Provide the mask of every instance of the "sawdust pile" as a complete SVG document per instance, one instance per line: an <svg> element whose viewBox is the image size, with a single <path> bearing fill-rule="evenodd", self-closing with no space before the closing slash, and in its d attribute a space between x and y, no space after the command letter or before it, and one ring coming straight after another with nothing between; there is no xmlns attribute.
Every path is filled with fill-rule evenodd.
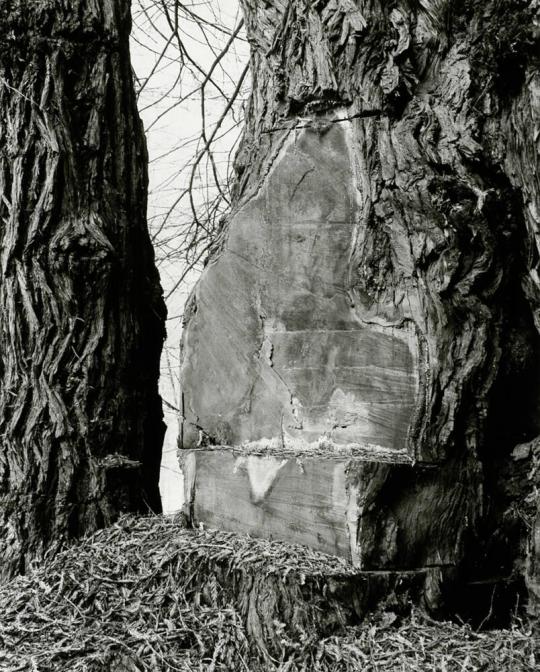
<svg viewBox="0 0 540 672"><path fill-rule="evenodd" d="M350 626L350 614L340 606L340 596L353 575L346 563L299 547L217 533L182 529L178 521L167 517L125 518L109 529L103 530L62 552L49 556L33 574L19 578L0 588L0 670L12 672L85 671L135 672L216 670L279 671L433 671L444 672L536 670L540 660L537 635L523 622L506 631L476 632L467 626L435 622L415 612L404 619L389 611L377 613L361 625Z"/></svg>

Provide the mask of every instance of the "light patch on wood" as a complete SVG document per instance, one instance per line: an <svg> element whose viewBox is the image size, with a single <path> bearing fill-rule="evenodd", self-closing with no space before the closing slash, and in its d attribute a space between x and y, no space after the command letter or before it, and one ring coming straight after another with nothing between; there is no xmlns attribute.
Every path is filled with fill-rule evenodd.
<svg viewBox="0 0 540 672"><path fill-rule="evenodd" d="M343 427L354 426L355 432L367 434L369 430L369 419L370 401L363 402L352 392L345 392L339 388L334 390L328 404L328 417L334 428L339 427Z"/></svg>
<svg viewBox="0 0 540 672"><path fill-rule="evenodd" d="M287 462L286 458L280 460L270 456L262 458L252 455L245 458L239 458L236 460L233 473L237 473L239 468L245 468L248 474L251 496L253 503L257 504L263 501L270 490L279 472Z"/></svg>

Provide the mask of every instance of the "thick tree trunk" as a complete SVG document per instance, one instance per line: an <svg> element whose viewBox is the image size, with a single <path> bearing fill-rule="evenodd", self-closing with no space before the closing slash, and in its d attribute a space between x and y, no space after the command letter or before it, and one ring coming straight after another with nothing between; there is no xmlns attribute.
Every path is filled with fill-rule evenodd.
<svg viewBox="0 0 540 672"><path fill-rule="evenodd" d="M3 0L0 9L0 206L1 230L0 335L0 574L5 576L21 570L49 544L85 533L111 522L122 511L160 510L158 481L163 431L161 404L157 389L160 353L164 335L164 305L145 220L147 181L145 140L136 107L129 52L130 13L128 0L75 0L66 4L50 0Z"/></svg>
<svg viewBox="0 0 540 672"><path fill-rule="evenodd" d="M349 464L346 497L355 502L356 556L363 568L426 566L462 567L468 580L490 581L525 574L533 604L538 592L538 533L535 527L538 447L533 439L540 434L540 296L538 236L540 232L538 22L536 1L362 0L242 1L252 54L253 91L246 116L247 127L237 162L238 177L235 206L193 297L184 340L184 448L213 444L243 445L239 452L277 452L278 447L305 452L322 439L333 454L346 446L350 457L379 463L410 461L415 477L402 468L373 467L371 481L364 466ZM198 510L197 490L204 501L205 482L198 467L189 479L192 513L204 520L209 508L225 515L231 493ZM251 505L273 517L276 504L256 500L251 474ZM264 535L268 524L264 516L256 531ZM294 537L296 519L282 535ZM242 527L242 515L227 525ZM264 472L263 462L251 471Z"/></svg>

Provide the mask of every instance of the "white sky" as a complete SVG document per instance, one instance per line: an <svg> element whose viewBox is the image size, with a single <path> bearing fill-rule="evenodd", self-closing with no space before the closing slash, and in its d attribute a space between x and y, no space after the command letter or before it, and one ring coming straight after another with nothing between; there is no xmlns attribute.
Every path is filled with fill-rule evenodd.
<svg viewBox="0 0 540 672"><path fill-rule="evenodd" d="M139 97L139 109L146 129L150 163L149 168L150 187L148 216L151 234L155 235L156 255L169 313L167 328L168 336L162 360L161 392L166 401L179 409L179 389L178 380L181 321L184 303L198 272L191 273L182 285L174 289L186 266L176 255L181 227L191 220L188 200L181 202L163 226L164 217L188 183L190 171L189 166L196 154L201 131L201 97L198 93L181 102L181 98L196 88L201 76L195 66L188 64L181 72L178 43L173 39L167 46L171 30L161 10L150 0L133 0L132 63L142 90ZM203 2L192 1L183 4L209 22L202 26L188 15L179 16L179 31L183 45L189 56L206 71L229 39L229 35L208 25L212 22L232 31L241 18L238 0L210 0ZM164 511L169 513L179 509L183 501L183 480L178 465L176 450L178 431L178 414L165 405L165 418L168 427L164 448L160 482ZM248 48L245 40L239 39L211 75L214 81L227 95L233 91L239 74L247 61ZM229 155L241 129L241 100L234 108L234 115L220 129L219 135L226 134L218 143L214 159L223 178L227 174ZM211 128L211 122L219 117L226 103L221 93L209 83L206 88L207 128ZM196 200L200 203L210 196L208 186L212 182L203 164L200 178L196 183ZM243 99L248 91L242 91Z"/></svg>

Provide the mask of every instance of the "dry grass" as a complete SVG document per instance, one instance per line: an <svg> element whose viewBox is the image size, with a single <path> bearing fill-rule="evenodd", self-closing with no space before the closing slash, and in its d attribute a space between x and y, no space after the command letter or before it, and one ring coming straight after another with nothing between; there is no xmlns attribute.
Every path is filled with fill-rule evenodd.
<svg viewBox="0 0 540 672"><path fill-rule="evenodd" d="M345 562L292 546L242 538L223 533L195 532L179 528L178 522L167 518L127 518L62 552L50 557L29 577L21 577L0 588L0 671L84 671L108 670L116 672L223 670L340 671L415 671L424 672L521 671L538 669L538 639L523 623L509 630L477 633L466 626L434 622L416 613L402 621L391 613L382 613L360 626L338 628L333 635L319 640L319 632L305 630L294 640L285 623L274 623L280 638L280 656L269 659L254 642L249 629L249 608L217 583L211 566L220 565L222 575L278 575L281 581L303 581L322 573L338 579L351 573Z"/></svg>

